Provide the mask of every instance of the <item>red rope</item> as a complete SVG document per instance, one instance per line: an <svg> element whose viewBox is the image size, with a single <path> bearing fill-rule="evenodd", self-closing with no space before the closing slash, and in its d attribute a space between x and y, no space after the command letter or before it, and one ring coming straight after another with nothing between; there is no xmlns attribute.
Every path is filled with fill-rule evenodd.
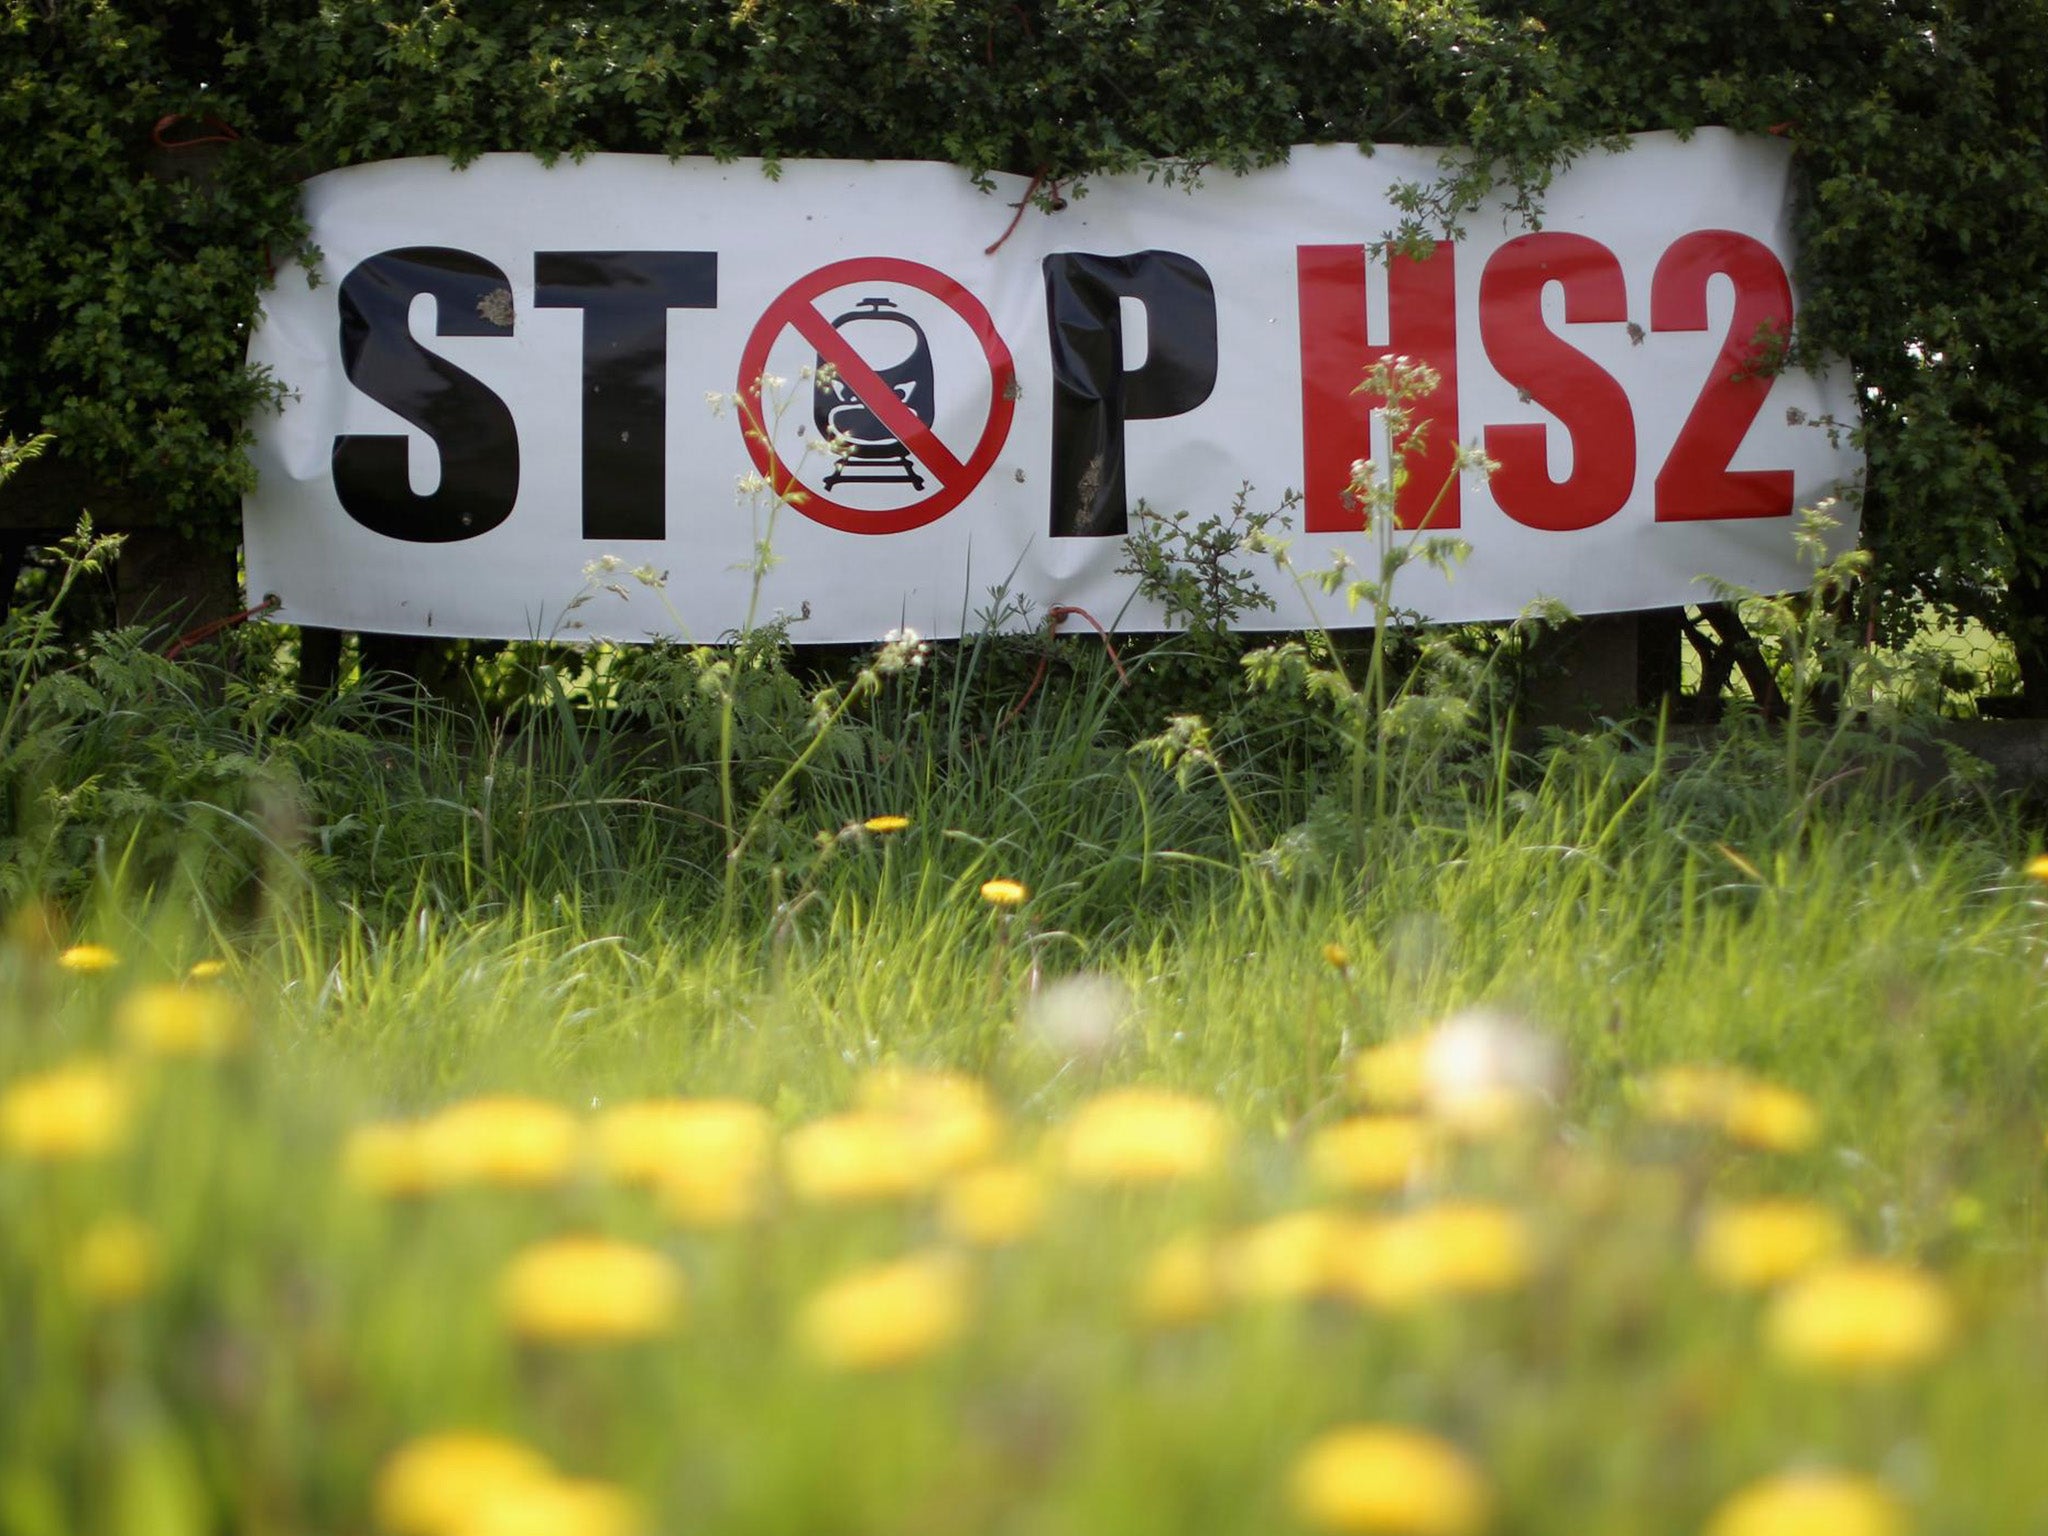
<svg viewBox="0 0 2048 1536"><path fill-rule="evenodd" d="M178 638L164 652L166 659L174 659L186 649L230 628L281 607L281 599L275 595L268 595L257 605L241 612L202 624Z"/></svg>
<svg viewBox="0 0 2048 1536"><path fill-rule="evenodd" d="M1047 611L1047 641L1056 637L1060 625L1067 617L1079 617L1092 626L1102 638L1106 650L1118 674L1120 685L1128 686L1128 675L1106 628L1091 614L1081 607L1069 605L1055 605ZM1046 677L1049 668L1050 650L1040 656L1035 672L1023 695L998 722L994 732L999 733L1022 714Z"/></svg>
<svg viewBox="0 0 2048 1536"><path fill-rule="evenodd" d="M166 137L168 130L177 124L194 120L183 114L168 114L158 120L151 132L151 142L157 148L168 151L180 151L211 144L224 144L236 142L241 138L240 133L217 117L206 115L196 119L199 124L214 131L210 133L174 139Z"/></svg>

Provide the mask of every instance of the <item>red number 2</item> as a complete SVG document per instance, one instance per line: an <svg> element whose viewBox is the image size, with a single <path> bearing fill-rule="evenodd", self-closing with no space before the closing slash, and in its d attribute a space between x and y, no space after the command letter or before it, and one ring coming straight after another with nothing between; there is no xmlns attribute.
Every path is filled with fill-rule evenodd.
<svg viewBox="0 0 2048 1536"><path fill-rule="evenodd" d="M1715 274L1731 277L1735 288L1735 312L1710 374L1655 482L1655 519L1661 522L1789 516L1793 510L1794 476L1790 470L1733 470L1728 467L1771 389L1773 353L1764 336L1782 339L1790 333L1793 299L1784 269L1770 250L1755 239L1727 230L1704 230L1681 237L1661 257L1653 277L1651 320L1652 331L1701 331L1707 329L1707 287Z"/></svg>

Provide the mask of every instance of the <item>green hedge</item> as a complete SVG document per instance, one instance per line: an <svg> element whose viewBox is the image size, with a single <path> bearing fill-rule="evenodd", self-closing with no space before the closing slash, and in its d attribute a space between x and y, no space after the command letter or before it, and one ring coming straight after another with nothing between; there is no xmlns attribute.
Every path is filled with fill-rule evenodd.
<svg viewBox="0 0 2048 1536"><path fill-rule="evenodd" d="M1623 131L1711 123L1790 135L1804 175L1805 341L1849 356L1867 390L1871 536L1880 558L1874 617L1897 627L1925 600L1986 619L2019 640L2033 695L2047 707L2048 391L2041 383L2048 286L2048 0L1810 4L1802 0L1722 0L1671 8L1627 0L1537 0L1527 8L1469 0L643 0L523 6L221 0L207 7L86 0L5 0L0 125L12 162L0 187L0 409L15 429L53 429L66 452L198 529L231 529L245 470L238 426L268 393L240 364L267 273L299 244L292 181L335 165L404 155L613 150L712 155L921 157L1060 179L1191 162L1234 170L1272 161L1297 141L1420 142L1466 146L1531 204L1568 159ZM213 155L154 150L150 130L170 114L185 135L218 118L242 136ZM1454 220L1488 178L1451 175L1415 192L1418 217Z"/></svg>

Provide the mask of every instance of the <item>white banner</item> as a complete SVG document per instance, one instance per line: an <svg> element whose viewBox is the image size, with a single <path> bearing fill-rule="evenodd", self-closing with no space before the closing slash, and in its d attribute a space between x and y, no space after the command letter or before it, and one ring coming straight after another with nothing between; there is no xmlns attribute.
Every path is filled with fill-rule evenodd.
<svg viewBox="0 0 2048 1536"><path fill-rule="evenodd" d="M771 535L767 482L795 493L772 517L773 554L755 616L797 615L796 639L864 642L902 624L939 637L972 629L994 586L1131 629L1165 627L1119 567L1135 509L1221 513L1245 481L1257 509L1296 489L1293 562L1309 570L1343 549L1369 571L1374 547L1345 491L1353 461L1386 453L1364 374L1389 353L1424 361L1440 375L1400 521L1467 540L1471 558L1447 576L1411 565L1396 598L1440 620L1507 619L1541 596L1588 614L1703 601L1709 576L1771 591L1804 584L1793 546L1794 512L1839 491L1861 468L1846 439L1856 408L1847 368L1776 373L1772 358L1795 320L1787 146L1707 129L1685 143L1661 133L1574 164L1548 191L1540 232L1490 208L1426 259L1387 255L1394 187L1438 172L1434 149L1303 147L1284 166L1184 189L1103 177L1057 214L1030 209L998 244L1025 180L1002 177L992 197L945 164L790 161L770 180L757 164L607 155L548 168L528 156L371 164L319 175L304 188L321 281L282 275L250 350L291 392L282 413L256 423L257 488L244 509L250 592L281 598L278 620L363 630L478 637L716 638L747 621L756 541ZM667 573L572 606L593 560ZM1253 562L1279 607L1251 624L1298 628L1307 610L1267 561ZM1447 486L1454 442L1482 448L1501 467Z"/></svg>

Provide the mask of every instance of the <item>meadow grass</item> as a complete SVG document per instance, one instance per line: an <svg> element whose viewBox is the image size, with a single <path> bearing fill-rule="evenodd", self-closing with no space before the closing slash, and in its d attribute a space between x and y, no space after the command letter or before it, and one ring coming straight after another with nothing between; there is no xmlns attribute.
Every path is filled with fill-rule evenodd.
<svg viewBox="0 0 2048 1536"><path fill-rule="evenodd" d="M349 746L363 820L395 827L377 902L321 864L319 811L239 852L249 882L220 896L221 832L147 879L115 849L69 924L18 901L0 964L0 1528L8 1531L783 1532L1253 1533L1305 1529L1507 1533L2035 1531L2048 1513L2048 1466L2035 1452L2044 1369L2043 1098L2048 913L2018 813L1963 796L1916 802L1818 768L1791 784L1765 731L1686 761L1648 735L1489 748L1402 786L1393 818L1318 837L1318 771L1252 729L1184 780L1124 748L1106 675L1085 673L1012 726L964 711L958 687L886 696L871 735L809 777L735 904L624 737L533 738L454 764L425 726L382 767ZM1834 1224L1827 1240L1737 1242L1741 1281L1697 1257L1719 1214L1770 1198ZM570 1253L522 1291L508 1276L519 1255L568 1234L629 1246ZM1414 1429L1445 1462L1319 1436L1360 1423ZM1838 1273L1852 1285L1809 1338L1790 1309L1801 1285ZM715 1135L676 1129L709 1099L759 1106ZM1741 1490L1790 1472L1792 1506L1729 1505ZM1842 1495L1826 1522L1797 1524L1797 1489ZM461 1429L503 1438L496 1455L430 1437ZM998 877L1030 888L1015 908L982 897ZM1370 1156L1331 1131L1366 1126Z"/></svg>

